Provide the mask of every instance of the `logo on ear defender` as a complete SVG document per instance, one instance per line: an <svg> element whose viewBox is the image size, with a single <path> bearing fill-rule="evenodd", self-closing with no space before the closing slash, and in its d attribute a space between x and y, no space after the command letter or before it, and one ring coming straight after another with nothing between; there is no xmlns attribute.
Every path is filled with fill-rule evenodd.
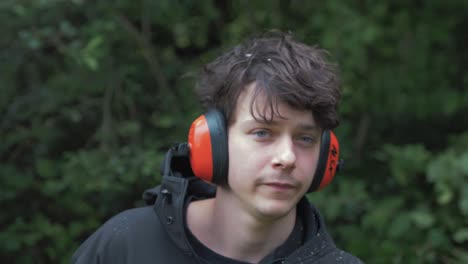
<svg viewBox="0 0 468 264"><path fill-rule="evenodd" d="M333 173L333 172L336 168L337 164L336 163L338 153L336 148L337 147L333 145L331 146L330 155L331 155L330 164L328 168L329 172L329 173Z"/></svg>

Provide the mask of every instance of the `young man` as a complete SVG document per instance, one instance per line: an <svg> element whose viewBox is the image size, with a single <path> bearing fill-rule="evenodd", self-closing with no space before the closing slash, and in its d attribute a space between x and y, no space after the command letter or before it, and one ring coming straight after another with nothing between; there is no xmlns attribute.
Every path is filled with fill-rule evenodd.
<svg viewBox="0 0 468 264"><path fill-rule="evenodd" d="M320 214L304 197L307 192L314 191L328 184L336 170L337 141L330 130L338 125L337 108L340 97L339 83L334 67L326 61L325 52L296 41L292 36L278 32L270 32L249 40L234 48L203 68L196 87L202 103L209 111L194 122L190 130L189 143L170 150L166 159L162 185L145 192L144 197L150 206L126 211L112 218L94 233L73 255L73 263L335 263L361 263L359 259L337 248L328 234Z"/></svg>

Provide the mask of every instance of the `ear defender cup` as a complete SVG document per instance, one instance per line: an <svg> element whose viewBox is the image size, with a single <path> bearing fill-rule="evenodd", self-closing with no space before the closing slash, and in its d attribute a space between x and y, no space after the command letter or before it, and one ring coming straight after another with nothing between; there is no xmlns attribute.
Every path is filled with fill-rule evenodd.
<svg viewBox="0 0 468 264"><path fill-rule="evenodd" d="M219 111L215 110L211 110L196 119L192 124L189 131L188 140L188 144L190 149L189 154L190 165L194 174L203 180L217 184L223 184L227 183L228 163L228 143L225 120L224 115Z"/></svg>
<svg viewBox="0 0 468 264"><path fill-rule="evenodd" d="M339 160L339 143L337 138L334 133L330 130L324 130L322 134L320 152L316 170L311 186L309 188L308 193L320 190L329 184L332 180L339 169L342 165L342 161Z"/></svg>

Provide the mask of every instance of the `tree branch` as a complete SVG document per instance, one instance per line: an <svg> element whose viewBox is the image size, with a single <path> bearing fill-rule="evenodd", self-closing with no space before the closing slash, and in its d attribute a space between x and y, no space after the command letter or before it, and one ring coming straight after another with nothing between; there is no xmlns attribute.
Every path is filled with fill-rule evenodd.
<svg viewBox="0 0 468 264"><path fill-rule="evenodd" d="M142 51L144 57L148 64L152 74L159 88L166 93L169 97L170 102L176 102L176 96L169 87L168 81L162 72L158 59L155 53L151 43L147 36L143 35L126 17L122 15L118 15L118 21L134 38ZM180 112L180 110L175 106L173 111ZM149 29L147 27L145 31Z"/></svg>
<svg viewBox="0 0 468 264"><path fill-rule="evenodd" d="M353 157L356 161L360 161L362 157L362 151L365 143L367 139L367 135L369 130L371 119L369 115L370 114L364 114L361 118L359 124L354 146L354 153Z"/></svg>

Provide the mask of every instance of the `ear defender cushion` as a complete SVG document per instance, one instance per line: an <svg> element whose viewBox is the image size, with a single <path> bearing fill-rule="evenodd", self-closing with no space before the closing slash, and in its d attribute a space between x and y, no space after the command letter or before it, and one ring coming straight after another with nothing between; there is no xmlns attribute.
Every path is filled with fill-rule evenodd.
<svg viewBox="0 0 468 264"><path fill-rule="evenodd" d="M215 183L216 184L223 184L227 182L228 164L228 144L225 120L223 114L216 110L211 110L196 119L192 124L189 131L188 139L188 143L190 150L189 159L192 170L196 176L206 181Z"/></svg>
<svg viewBox="0 0 468 264"><path fill-rule="evenodd" d="M328 185L332 180L336 173L339 166L339 143L337 138L333 132L329 130L324 130L322 134L320 151L319 158L316 171L311 185L308 192L318 191Z"/></svg>

